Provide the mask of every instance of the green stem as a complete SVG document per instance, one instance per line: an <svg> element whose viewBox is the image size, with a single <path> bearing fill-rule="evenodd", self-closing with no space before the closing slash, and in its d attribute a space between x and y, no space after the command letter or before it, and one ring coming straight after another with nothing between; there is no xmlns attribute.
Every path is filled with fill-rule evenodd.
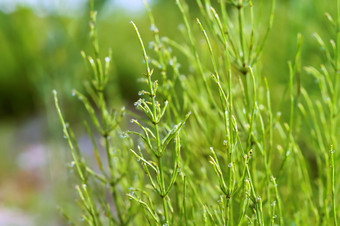
<svg viewBox="0 0 340 226"><path fill-rule="evenodd" d="M338 103L338 82L340 74L339 71L340 70L339 65L339 61L340 41L340 0L337 0L337 15L336 40L336 45L335 60L335 64L334 83L333 81L334 86L333 90L334 90L332 101L331 114L331 120L330 124L331 128L331 136L334 149L337 149L337 141L336 137L337 131L336 133L337 123Z"/></svg>
<svg viewBox="0 0 340 226"><path fill-rule="evenodd" d="M162 158L160 158L162 157L158 158L159 169L160 173L161 183L161 196L163 204L164 215L165 219L165 223L168 224L169 224L168 209L167 205L166 200L167 195L164 195L165 191L165 184L164 179Z"/></svg>
<svg viewBox="0 0 340 226"><path fill-rule="evenodd" d="M136 32L141 45L145 62L146 66L146 75L149 87L151 100L152 110L152 122L154 125L156 135L157 149L157 150L153 152L155 153L158 160L158 168L160 175L160 195L162 199L163 203L164 214L166 222L167 223L169 223L169 220L166 199L167 195L165 194L166 192L164 177L164 172L162 160L163 151L160 136L158 125L161 115L157 115L157 109L155 97L156 97L156 90L151 79L152 72L151 71L149 66L148 57L145 49L144 44L137 28L135 24L131 21L132 25L133 25Z"/></svg>
<svg viewBox="0 0 340 226"><path fill-rule="evenodd" d="M120 210L120 206L118 202L118 198L115 184L112 188L111 186L112 191L112 195L114 203L114 204L116 208L117 213L120 225L125 225L122 215L122 214Z"/></svg>
<svg viewBox="0 0 340 226"><path fill-rule="evenodd" d="M238 8L238 12L239 30L240 44L242 53L241 57L242 63L242 71L246 71L246 61L245 50L244 33L244 29L243 31L244 26L243 19L244 21L243 8L243 0L239 0Z"/></svg>
<svg viewBox="0 0 340 226"><path fill-rule="evenodd" d="M335 169L334 154L334 150L332 145L331 144L330 152L331 176L331 187L332 205L332 209L334 222L334 226L337 226L337 218L336 211L335 194Z"/></svg>
<svg viewBox="0 0 340 226"><path fill-rule="evenodd" d="M183 7L180 1L181 0L176 0L176 2L181 13L185 24L190 42L192 50L192 53L194 57L200 74L201 74L204 85L208 95L210 99L212 104L218 109L218 107L215 100L213 96L210 88L208 84L208 82L204 73L203 67L199 57L198 53L194 39L192 31L187 18L184 11Z"/></svg>

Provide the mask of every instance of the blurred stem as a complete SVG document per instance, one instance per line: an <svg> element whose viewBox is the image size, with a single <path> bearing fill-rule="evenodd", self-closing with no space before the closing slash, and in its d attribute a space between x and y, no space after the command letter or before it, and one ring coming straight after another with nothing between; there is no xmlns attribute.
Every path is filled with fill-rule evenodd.
<svg viewBox="0 0 340 226"><path fill-rule="evenodd" d="M190 26L184 10L180 0L176 0L177 5L182 15L185 26L187 30L192 50L192 53L194 57L200 74L201 74L204 85L208 95L210 99L212 104L218 109L218 107L214 98L212 94L205 75L204 72L202 64L199 57L195 42L193 35L193 33Z"/></svg>
<svg viewBox="0 0 340 226"><path fill-rule="evenodd" d="M162 159L161 157L159 158L158 159L159 168L161 180L161 194L162 192L161 196L163 204L164 213L165 219L165 223L168 224L169 224L168 209L167 205L166 200L167 195L163 195L165 192L165 187L163 171L163 166Z"/></svg>
<svg viewBox="0 0 340 226"><path fill-rule="evenodd" d="M331 187L332 205L333 216L334 222L334 226L337 226L337 219L335 199L335 170L334 153L334 149L332 145L331 144L330 151L330 156L331 174Z"/></svg>
<svg viewBox="0 0 340 226"><path fill-rule="evenodd" d="M240 44L242 53L241 57L242 61L242 72L243 74L245 70L246 72L246 60L245 51L244 34L244 23L243 25L244 17L243 8L244 8L243 4L243 0L239 0L238 8L238 12L239 30Z"/></svg>
<svg viewBox="0 0 340 226"><path fill-rule="evenodd" d="M331 121L330 126L331 124L331 136L333 145L336 150L338 149L337 144L337 138L336 140L337 134L336 130L337 126L337 122L338 104L338 82L340 74L339 61L340 41L340 0L337 0L337 17L336 38L336 43L335 62L335 66L334 83L333 81L334 86L333 90L334 90L332 101Z"/></svg>

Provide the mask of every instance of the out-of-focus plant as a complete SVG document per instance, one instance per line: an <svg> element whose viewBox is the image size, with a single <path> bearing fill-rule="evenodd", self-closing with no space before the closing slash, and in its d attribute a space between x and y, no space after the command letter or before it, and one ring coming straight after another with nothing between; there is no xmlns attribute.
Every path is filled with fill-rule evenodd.
<svg viewBox="0 0 340 226"><path fill-rule="evenodd" d="M126 194L136 181L140 174L133 171L135 165L131 160L131 156L127 150L131 145L132 140L128 139L119 128L119 124L125 112L124 108L118 111L111 108L107 103L107 98L105 95L105 89L109 79L111 59L111 50L109 50L109 55L102 60L99 56L100 52L97 35L96 20L97 12L94 10L93 1L91 1L90 24L90 36L93 48L94 56L88 56L85 52L81 52L89 73L85 83L86 95L85 95L73 89L72 95L77 97L83 104L90 117L92 126L85 121L84 125L87 129L88 135L92 142L93 156L97 164L96 168L92 167L90 163L84 158L81 151L78 146L76 137L69 125L65 122L58 103L57 92L53 91L57 110L63 127L64 136L67 141L71 151L73 159L72 166L81 183L75 187L80 197L79 205L82 210L82 217L89 225L126 225L133 219L135 208L126 198ZM108 194L112 197L108 200ZM63 214L67 217L67 212ZM141 183L143 179L139 179Z"/></svg>

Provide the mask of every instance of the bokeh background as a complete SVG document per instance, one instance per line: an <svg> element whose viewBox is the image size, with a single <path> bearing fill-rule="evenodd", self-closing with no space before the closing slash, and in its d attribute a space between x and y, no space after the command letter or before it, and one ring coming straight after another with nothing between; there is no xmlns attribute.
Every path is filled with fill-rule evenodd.
<svg viewBox="0 0 340 226"><path fill-rule="evenodd" d="M68 165L71 160L56 112L52 96L53 88L58 91L66 117L77 128L77 123L82 116L81 105L71 94L73 88L82 89L86 71L80 54L80 50L91 51L89 36L89 8L87 0L0 0L0 225L64 225L56 207L61 206L71 212L76 211L74 184ZM329 1L319 0L277 0L274 24L262 57L262 69L272 87L274 108L279 108L279 100L287 85L288 77L287 61L293 59L296 49L296 37L299 32L304 36L302 55L302 64L318 66L321 61L320 50L312 36L313 32L320 32L326 40L335 33L328 25L324 12L332 13L335 8ZM128 21L133 20L137 24L145 42L150 41L152 35L142 0L97 0L96 5L98 12L98 28L100 45L103 55L110 46L113 51L113 69L111 73L114 78L107 89L117 96L113 100L117 102L117 106L130 105L136 100L139 87L137 79L144 70L139 46L133 29ZM161 35L180 40L178 29L182 22L174 0L149 0ZM312 93L314 85L307 75L303 75L304 84ZM84 150L89 149L89 142L80 136L79 140ZM198 11L194 0L187 0L193 14ZM271 0L253 1L269 5Z"/></svg>

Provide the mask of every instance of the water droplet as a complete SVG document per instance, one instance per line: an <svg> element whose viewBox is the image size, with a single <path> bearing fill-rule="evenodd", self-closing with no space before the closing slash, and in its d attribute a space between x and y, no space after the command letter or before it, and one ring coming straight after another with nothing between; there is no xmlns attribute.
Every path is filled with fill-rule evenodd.
<svg viewBox="0 0 340 226"><path fill-rule="evenodd" d="M134 106L138 107L136 106L141 105L141 99L138 100L138 101L134 103Z"/></svg>
<svg viewBox="0 0 340 226"><path fill-rule="evenodd" d="M185 28L184 24L179 24L178 26L178 30L183 31L185 30ZM177 5L177 0L176 3Z"/></svg>
<svg viewBox="0 0 340 226"><path fill-rule="evenodd" d="M110 57L105 57L105 60L107 63L110 62L111 58L110 60Z"/></svg>
<svg viewBox="0 0 340 226"><path fill-rule="evenodd" d="M178 71L181 66L181 64L180 63L176 63L175 67L176 71L177 69Z"/></svg>
<svg viewBox="0 0 340 226"><path fill-rule="evenodd" d="M122 132L120 135L121 138L126 138L127 137L127 133L126 132Z"/></svg>
<svg viewBox="0 0 340 226"><path fill-rule="evenodd" d="M150 44L148 45L149 49L152 49L154 47L155 43L152 41L148 43Z"/></svg>
<svg viewBox="0 0 340 226"><path fill-rule="evenodd" d="M75 96L76 95L76 91L74 90L72 90L72 96Z"/></svg>
<svg viewBox="0 0 340 226"><path fill-rule="evenodd" d="M231 162L230 164L229 162L228 167L231 168L233 164Z"/></svg>
<svg viewBox="0 0 340 226"><path fill-rule="evenodd" d="M151 24L150 29L152 31L157 32L158 31L157 27L153 24Z"/></svg>

